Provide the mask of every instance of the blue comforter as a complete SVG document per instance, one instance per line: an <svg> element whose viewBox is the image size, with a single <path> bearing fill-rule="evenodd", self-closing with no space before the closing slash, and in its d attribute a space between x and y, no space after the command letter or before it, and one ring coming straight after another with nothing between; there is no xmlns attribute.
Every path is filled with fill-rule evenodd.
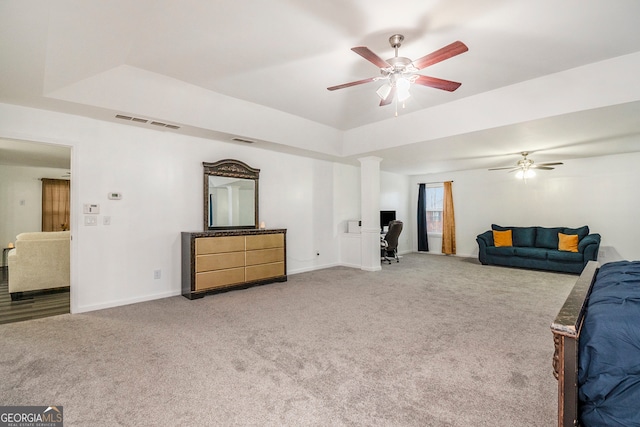
<svg viewBox="0 0 640 427"><path fill-rule="evenodd" d="M587 312L581 332L579 344L579 370L578 377L580 408L580 418L583 425L591 427L640 426L640 262L620 261L603 265L599 270L587 307Z"/></svg>

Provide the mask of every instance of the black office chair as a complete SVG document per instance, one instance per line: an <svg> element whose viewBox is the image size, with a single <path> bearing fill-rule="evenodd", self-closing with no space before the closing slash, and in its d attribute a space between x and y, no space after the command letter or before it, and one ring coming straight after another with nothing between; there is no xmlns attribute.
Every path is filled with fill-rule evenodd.
<svg viewBox="0 0 640 427"><path fill-rule="evenodd" d="M403 228L403 222L398 220L389 222L388 231L385 236L381 245L381 256L382 260L387 261L390 265L392 260L388 257L394 257L398 263L399 262L399 258L397 254L397 249L399 236Z"/></svg>

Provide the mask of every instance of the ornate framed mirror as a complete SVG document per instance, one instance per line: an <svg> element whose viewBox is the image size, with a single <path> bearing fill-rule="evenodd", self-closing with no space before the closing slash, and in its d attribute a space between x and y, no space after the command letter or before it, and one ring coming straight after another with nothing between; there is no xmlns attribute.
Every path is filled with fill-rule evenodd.
<svg viewBox="0 0 640 427"><path fill-rule="evenodd" d="M212 163L203 162L204 174L204 230L258 228L259 211L258 207L259 195L259 169L255 169L240 161L231 159L227 159Z"/></svg>

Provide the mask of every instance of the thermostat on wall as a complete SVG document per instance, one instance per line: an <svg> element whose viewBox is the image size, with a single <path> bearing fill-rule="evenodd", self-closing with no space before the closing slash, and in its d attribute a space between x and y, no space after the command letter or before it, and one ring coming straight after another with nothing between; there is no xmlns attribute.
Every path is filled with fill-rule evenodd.
<svg viewBox="0 0 640 427"><path fill-rule="evenodd" d="M112 192L108 193L108 198L112 200L121 200L122 198L122 193L116 192Z"/></svg>

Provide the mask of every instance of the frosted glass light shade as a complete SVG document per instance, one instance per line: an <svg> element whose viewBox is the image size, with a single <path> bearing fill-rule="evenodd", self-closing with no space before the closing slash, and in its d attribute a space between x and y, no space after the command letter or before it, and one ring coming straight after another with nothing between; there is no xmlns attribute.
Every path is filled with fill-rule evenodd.
<svg viewBox="0 0 640 427"><path fill-rule="evenodd" d="M389 94L391 90L391 86L389 84L385 84L379 88L376 92L381 99L386 99Z"/></svg>
<svg viewBox="0 0 640 427"><path fill-rule="evenodd" d="M409 98L411 96L409 91L410 83L407 79L403 78L399 78L396 82L397 92L398 101L402 102Z"/></svg>
<svg viewBox="0 0 640 427"><path fill-rule="evenodd" d="M516 173L516 179L527 179L535 177L536 174L534 170L528 169L526 170L521 170Z"/></svg>

